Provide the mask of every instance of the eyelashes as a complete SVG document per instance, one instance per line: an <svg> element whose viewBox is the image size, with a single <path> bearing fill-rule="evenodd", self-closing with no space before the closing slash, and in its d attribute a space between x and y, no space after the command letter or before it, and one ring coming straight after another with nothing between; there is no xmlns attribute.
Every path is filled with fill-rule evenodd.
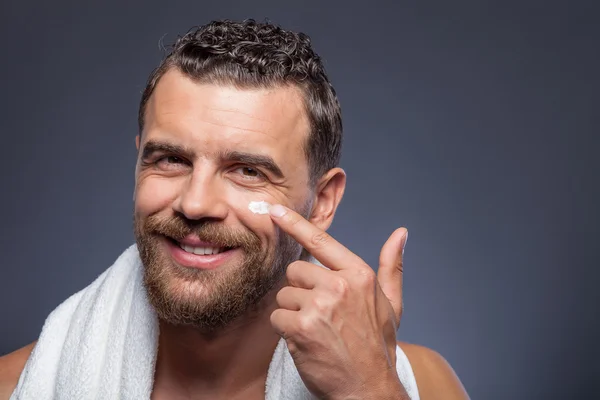
<svg viewBox="0 0 600 400"><path fill-rule="evenodd" d="M236 168L235 167L234 171L240 171L240 175L241 175L246 179L266 179L265 175L260 171L257 169L250 166L240 166Z"/></svg>

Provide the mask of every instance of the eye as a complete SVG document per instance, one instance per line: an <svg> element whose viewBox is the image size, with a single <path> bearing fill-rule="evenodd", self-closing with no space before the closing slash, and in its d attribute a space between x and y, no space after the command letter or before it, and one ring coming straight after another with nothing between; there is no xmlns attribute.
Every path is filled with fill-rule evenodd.
<svg viewBox="0 0 600 400"><path fill-rule="evenodd" d="M178 164L183 163L183 160L181 158L174 156L166 156L160 159L169 164Z"/></svg>
<svg viewBox="0 0 600 400"><path fill-rule="evenodd" d="M187 163L185 160L179 157L171 155L167 155L160 158L156 161L156 164L159 168L164 169L168 169L179 168L186 165Z"/></svg>
<svg viewBox="0 0 600 400"><path fill-rule="evenodd" d="M263 179L264 175L258 170L254 168L246 166L242 166L235 169L234 171L241 175L242 175L243 179L254 180L259 179Z"/></svg>

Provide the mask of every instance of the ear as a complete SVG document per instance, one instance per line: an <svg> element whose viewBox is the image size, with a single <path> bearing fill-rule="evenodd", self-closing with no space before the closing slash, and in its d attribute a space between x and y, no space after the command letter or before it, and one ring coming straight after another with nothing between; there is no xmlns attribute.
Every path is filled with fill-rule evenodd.
<svg viewBox="0 0 600 400"><path fill-rule="evenodd" d="M339 168L333 168L326 173L319 181L316 186L315 195L312 211L309 218L311 223L323 230L327 230L330 226L333 220L337 208L340 203L344 193L346 182L346 175L343 169Z"/></svg>
<svg viewBox="0 0 600 400"><path fill-rule="evenodd" d="M140 135L138 135L140 134L136 135L136 148L139 152L140 144Z"/></svg>

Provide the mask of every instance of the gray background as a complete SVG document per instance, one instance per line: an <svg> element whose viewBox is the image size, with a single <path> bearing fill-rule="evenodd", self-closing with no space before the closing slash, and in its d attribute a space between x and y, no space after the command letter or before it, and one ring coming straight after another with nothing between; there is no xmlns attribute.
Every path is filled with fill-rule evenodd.
<svg viewBox="0 0 600 400"><path fill-rule="evenodd" d="M406 311L398 338L435 348L451 362L473 399L529 399L590 398L598 388L597 309L598 190L599 52L598 8L593 2L531 3L437 1L432 3L277 1L112 1L86 5L81 1L4 1L0 6L0 69L1 195L0 355L35 340L48 313L68 296L88 284L132 242L131 223L137 105L147 76L160 60L159 40L169 43L192 26L220 18L269 18L286 28L306 31L323 57L341 99L345 121L344 167L349 177L347 192L331 231L335 237L375 266L380 246L397 225L410 228L405 270Z"/></svg>

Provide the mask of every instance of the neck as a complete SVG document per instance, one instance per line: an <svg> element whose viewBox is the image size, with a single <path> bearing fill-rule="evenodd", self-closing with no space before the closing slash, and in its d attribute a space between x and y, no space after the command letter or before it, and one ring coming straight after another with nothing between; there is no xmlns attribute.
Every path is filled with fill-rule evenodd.
<svg viewBox="0 0 600 400"><path fill-rule="evenodd" d="M159 344L155 375L155 390L167 389L173 399L175 392L188 395L194 393L204 393L209 398L233 398L238 394L249 391L256 392L260 389L263 393L268 370L275 348L280 338L274 331L270 323L270 315L276 307L275 296L279 287L264 298L259 312L239 318L234 324L219 332L207 334L192 327L174 326L160 321Z"/></svg>

